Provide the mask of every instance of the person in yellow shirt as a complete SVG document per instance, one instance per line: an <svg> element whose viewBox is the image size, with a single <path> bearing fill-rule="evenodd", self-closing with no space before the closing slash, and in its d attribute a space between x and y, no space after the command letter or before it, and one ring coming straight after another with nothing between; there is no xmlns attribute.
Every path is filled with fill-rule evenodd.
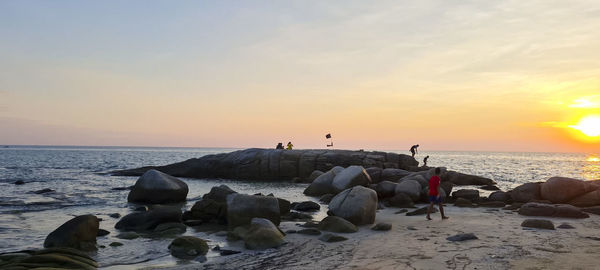
<svg viewBox="0 0 600 270"><path fill-rule="evenodd" d="M287 146L287 150L292 150L293 148L293 144L290 142L288 142Z"/></svg>

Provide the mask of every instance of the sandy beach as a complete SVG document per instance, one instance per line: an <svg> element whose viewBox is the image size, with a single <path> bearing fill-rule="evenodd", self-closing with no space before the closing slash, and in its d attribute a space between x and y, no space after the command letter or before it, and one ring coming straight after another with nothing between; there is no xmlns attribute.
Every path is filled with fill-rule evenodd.
<svg viewBox="0 0 600 270"><path fill-rule="evenodd" d="M435 214L432 221L426 221L424 216L407 216L403 213L397 215L399 208L388 208L377 211L376 222L387 222L392 224L392 229L386 232L374 231L368 226L361 226L358 233L341 234L350 240L336 243L326 243L318 240L318 236L288 234L285 238L288 243L282 247L261 252L245 251L240 254L215 258L207 263L193 263L167 268L172 270L195 269L594 269L600 261L595 255L600 252L599 217L594 215L587 219L543 218L550 220L557 226L563 223L569 223L574 229L541 230L521 227L522 221L530 217L524 217L513 211L494 208L460 208L448 205L447 212L451 219L441 221L439 213ZM474 233L479 239L456 242L449 242L446 238L461 233ZM280 227L283 231L302 228L294 222L283 222Z"/></svg>

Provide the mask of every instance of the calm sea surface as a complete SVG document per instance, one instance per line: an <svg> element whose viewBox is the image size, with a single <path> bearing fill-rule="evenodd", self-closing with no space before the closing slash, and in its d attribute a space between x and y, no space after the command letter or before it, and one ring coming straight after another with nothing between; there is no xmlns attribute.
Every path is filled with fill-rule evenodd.
<svg viewBox="0 0 600 270"><path fill-rule="evenodd" d="M75 215L94 214L103 219L100 227L111 232L107 237L98 237L98 244L105 245L94 256L103 267L120 269L127 265L131 268L150 265L172 265L180 263L169 255L167 247L172 239L154 239L140 238L132 240L117 239L114 225L118 220L107 216L113 213L125 215L133 211L134 206L127 203L127 191L116 191L111 189L133 185L138 177L120 177L101 174L109 171L151 165L162 165L211 154L234 151L238 149L212 148L63 147L44 147L12 146L6 148L0 147L0 253L42 247L46 235ZM430 156L428 163L432 166L444 166L452 170L488 177L496 181L503 191L527 182L543 181L552 176L564 176L589 180L600 179L600 159L594 153L519 153L497 152L423 152L416 156L421 161L426 154ZM252 194L260 192L295 201L316 200L301 194L307 184L279 183L271 182L265 183L219 179L183 179L189 186L188 202L181 209L187 209L213 186L224 184L239 192ZM222 238L189 229L186 235L194 235L211 240L215 244L234 249L242 247L232 246ZM124 246L111 248L108 244L114 241L123 242ZM52 192L36 194L32 191L52 188ZM209 260L219 254L211 251L207 256ZM324 206L315 219L325 215ZM25 181L25 185L14 185L17 180ZM404 153L408 151L387 151Z"/></svg>

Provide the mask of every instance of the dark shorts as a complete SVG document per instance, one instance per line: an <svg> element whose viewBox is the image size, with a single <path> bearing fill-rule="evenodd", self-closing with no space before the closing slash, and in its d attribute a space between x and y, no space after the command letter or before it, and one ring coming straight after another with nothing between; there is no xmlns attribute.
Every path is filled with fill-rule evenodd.
<svg viewBox="0 0 600 270"><path fill-rule="evenodd" d="M429 202L440 204L438 203L442 203L442 201L441 197L429 195Z"/></svg>

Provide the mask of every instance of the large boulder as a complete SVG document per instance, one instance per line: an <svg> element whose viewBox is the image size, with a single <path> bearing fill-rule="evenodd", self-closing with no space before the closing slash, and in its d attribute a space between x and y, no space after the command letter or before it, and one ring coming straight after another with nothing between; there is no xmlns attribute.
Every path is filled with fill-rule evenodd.
<svg viewBox="0 0 600 270"><path fill-rule="evenodd" d="M428 180L426 180L424 175L416 173L417 174L412 174L404 177L397 182L400 183L401 183L407 180L412 180L417 182L421 185L421 189L425 187L428 187Z"/></svg>
<svg viewBox="0 0 600 270"><path fill-rule="evenodd" d="M463 198L472 201L477 200L479 197L479 191L474 189L462 189L452 193L452 197L457 198Z"/></svg>
<svg viewBox="0 0 600 270"><path fill-rule="evenodd" d="M340 217L334 216L328 216L318 223L318 227L320 230L341 233L353 233L358 231L358 229L355 225L348 221Z"/></svg>
<svg viewBox="0 0 600 270"><path fill-rule="evenodd" d="M525 203L529 202L533 200L540 200L540 187L541 183L537 182L535 183L526 183L519 186L515 188L509 192L511 199L515 202L521 203Z"/></svg>
<svg viewBox="0 0 600 270"><path fill-rule="evenodd" d="M585 213L578 208L571 205L557 205L538 203L531 202L525 204L521 206L518 213L522 215L529 216L544 216L553 217L576 218L587 218L590 216Z"/></svg>
<svg viewBox="0 0 600 270"><path fill-rule="evenodd" d="M227 217L228 227L232 229L238 226L248 225L253 218L265 218L271 220L274 224L279 225L280 221L280 214L279 203L276 197L240 194L230 194L227 198Z"/></svg>
<svg viewBox="0 0 600 270"><path fill-rule="evenodd" d="M593 206L600 205L600 190L594 190L596 191L589 192L575 198L569 201L568 204L573 205L579 207L588 207Z"/></svg>
<svg viewBox="0 0 600 270"><path fill-rule="evenodd" d="M392 207L406 208L410 208L414 207L414 203L410 196L404 193L398 193L391 197L386 200L386 205Z"/></svg>
<svg viewBox="0 0 600 270"><path fill-rule="evenodd" d="M592 191L596 190L599 186L593 185L588 182L576 179L563 177L552 177L545 182L541 184L540 194L542 199L550 201L553 203L565 203L579 196Z"/></svg>
<svg viewBox="0 0 600 270"><path fill-rule="evenodd" d="M191 213L191 217L195 220L201 220L205 222L216 221L222 223L226 222L227 211L225 203L220 203L214 200L206 198L196 202L192 207L190 211Z"/></svg>
<svg viewBox="0 0 600 270"><path fill-rule="evenodd" d="M180 223L182 219L182 213L180 209L176 207L170 207L163 206L159 207L155 207L149 211L132 213L123 217L115 224L115 228L124 231L145 231L154 230L159 224L168 223Z"/></svg>
<svg viewBox="0 0 600 270"><path fill-rule="evenodd" d="M44 248L59 247L65 247L88 251L96 249L96 239L99 228L99 221L97 217L93 215L81 215L73 218L56 229L47 236L44 242Z"/></svg>
<svg viewBox="0 0 600 270"><path fill-rule="evenodd" d="M351 222L356 225L370 224L374 223L378 202L377 195L374 190L360 186L356 186L354 187L343 191L332 199L329 205L330 210L333 215L341 217Z"/></svg>
<svg viewBox="0 0 600 270"><path fill-rule="evenodd" d="M555 230L555 228L553 222L549 220L541 219L527 219L522 222L521 226L523 227L534 228L542 229Z"/></svg>
<svg viewBox="0 0 600 270"><path fill-rule="evenodd" d="M262 218L252 218L249 229L245 233L242 237L245 243L246 248L253 250L262 250L270 248L275 248L280 246L285 243L284 236L281 232L270 220Z"/></svg>
<svg viewBox="0 0 600 270"><path fill-rule="evenodd" d="M319 176L304 190L303 194L310 196L321 196L325 194L330 194L334 193L333 190L332 183L336 175L337 174L344 170L344 167L337 166Z"/></svg>
<svg viewBox="0 0 600 270"><path fill-rule="evenodd" d="M372 183L377 183L381 182L382 171L383 169L379 167L370 167L365 169L366 171L369 175L371 179Z"/></svg>
<svg viewBox="0 0 600 270"><path fill-rule="evenodd" d="M382 199L394 196L396 188L398 184L393 182L387 181L383 181L376 185L375 190L377 193L379 199Z"/></svg>
<svg viewBox="0 0 600 270"><path fill-rule="evenodd" d="M172 241L168 248L172 256L183 259L191 259L200 255L206 255L208 251L209 247L205 240L192 236L182 236L177 238Z"/></svg>
<svg viewBox="0 0 600 270"><path fill-rule="evenodd" d="M74 269L95 270L99 266L97 262L85 252L76 249L63 247L59 247L55 248L48 248L40 250L26 250L21 252L0 254L0 268L8 270L13 269Z"/></svg>
<svg viewBox="0 0 600 270"><path fill-rule="evenodd" d="M174 177L156 170L148 170L138 179L128 195L128 201L131 202L158 204L178 202L182 202L185 201L189 190L187 184L180 180Z"/></svg>
<svg viewBox="0 0 600 270"><path fill-rule="evenodd" d="M492 192L488 197L489 200L492 201L508 202L511 198L509 193L501 191L494 191L496 192Z"/></svg>
<svg viewBox="0 0 600 270"><path fill-rule="evenodd" d="M332 189L335 195L336 194L346 189L356 186L367 186L372 183L370 177L366 171L362 166L349 166L349 167L336 174L332 182Z"/></svg>
<svg viewBox="0 0 600 270"><path fill-rule="evenodd" d="M410 172L402 169L388 168L382 171L380 177L381 181L387 181L396 182L406 176L412 173Z"/></svg>
<svg viewBox="0 0 600 270"><path fill-rule="evenodd" d="M407 195L414 201L418 201L420 197L421 191L422 188L420 183L418 181L412 180L405 180L397 184L395 191L395 194L402 193L406 194Z"/></svg>
<svg viewBox="0 0 600 270"><path fill-rule="evenodd" d="M490 185L497 184L493 180L483 177L474 175L470 175L457 172L453 171L447 171L443 176L443 181L448 181L453 183L457 185Z"/></svg>

